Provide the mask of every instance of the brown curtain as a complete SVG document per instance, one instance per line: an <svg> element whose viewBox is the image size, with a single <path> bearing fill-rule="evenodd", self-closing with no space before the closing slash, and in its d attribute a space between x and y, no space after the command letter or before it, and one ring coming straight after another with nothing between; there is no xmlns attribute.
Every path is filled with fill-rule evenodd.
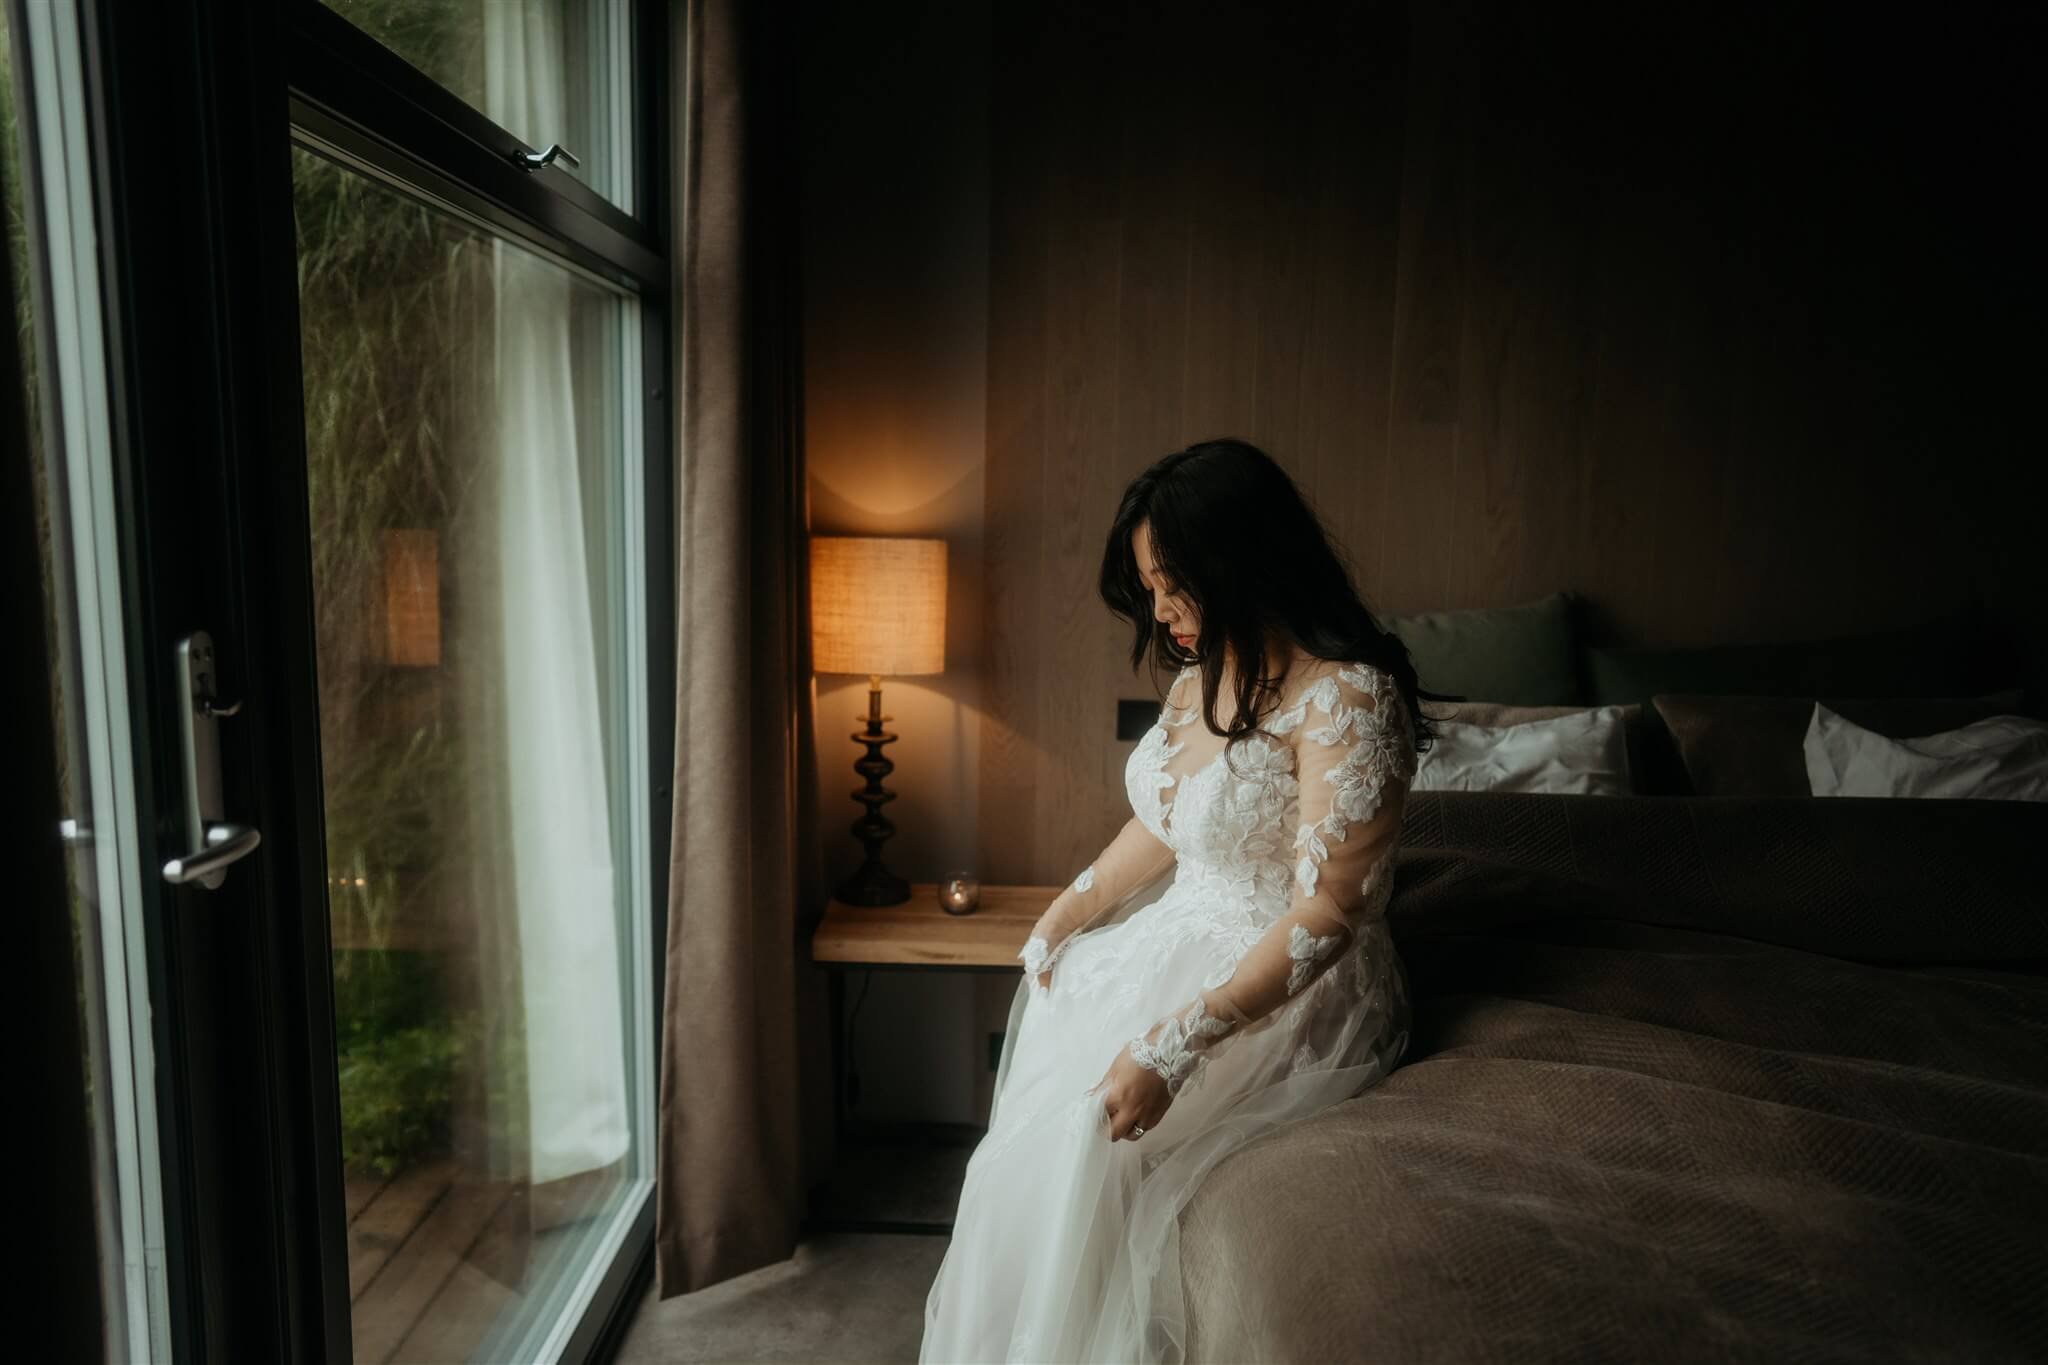
<svg viewBox="0 0 2048 1365"><path fill-rule="evenodd" d="M815 751L808 628L808 502L799 411L794 157L789 150L787 6L743 0L677 0L674 82L678 443L678 680L675 791L660 1078L657 1237L659 1295L667 1298L792 1255L808 1191L830 1166L831 1115L824 979L808 962L808 935L824 905L824 876L815 825Z"/></svg>

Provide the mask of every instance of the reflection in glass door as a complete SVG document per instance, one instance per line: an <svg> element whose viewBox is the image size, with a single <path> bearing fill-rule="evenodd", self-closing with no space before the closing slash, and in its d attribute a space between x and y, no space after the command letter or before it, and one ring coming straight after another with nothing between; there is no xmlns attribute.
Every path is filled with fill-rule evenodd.
<svg viewBox="0 0 2048 1365"><path fill-rule="evenodd" d="M293 155L327 880L355 1359L361 1361L549 1358L651 1190L651 1037L648 857L638 303L630 294L497 236L307 140Z"/></svg>

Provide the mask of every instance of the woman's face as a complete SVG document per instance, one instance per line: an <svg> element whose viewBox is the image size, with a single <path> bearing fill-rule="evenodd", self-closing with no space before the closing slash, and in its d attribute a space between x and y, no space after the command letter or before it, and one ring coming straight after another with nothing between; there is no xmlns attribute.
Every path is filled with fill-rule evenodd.
<svg viewBox="0 0 2048 1365"><path fill-rule="evenodd" d="M1134 531L1132 539L1134 556L1142 583L1151 592L1155 619L1165 624L1183 649L1193 650L1200 627L1199 612L1180 586L1162 579L1153 556L1148 522L1141 522Z"/></svg>

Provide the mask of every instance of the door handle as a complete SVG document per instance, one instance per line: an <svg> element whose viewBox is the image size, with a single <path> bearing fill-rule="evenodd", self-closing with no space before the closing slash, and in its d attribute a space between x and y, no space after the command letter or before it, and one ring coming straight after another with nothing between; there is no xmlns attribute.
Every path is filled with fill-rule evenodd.
<svg viewBox="0 0 2048 1365"><path fill-rule="evenodd" d="M216 695L215 648L208 632L198 631L180 640L176 649L176 675L179 697L179 731L182 756L183 833L190 853L166 861L161 872L170 884L195 884L208 889L220 887L227 867L256 849L262 838L256 827L225 821L222 811L218 726L220 717L234 715L242 705L221 706Z"/></svg>
<svg viewBox="0 0 2048 1365"><path fill-rule="evenodd" d="M261 841L260 831L252 827L224 822L209 824L205 833L205 849L194 854L169 860L164 866L163 874L168 883L183 884L196 881L209 888L217 887L224 878L223 869L255 849Z"/></svg>

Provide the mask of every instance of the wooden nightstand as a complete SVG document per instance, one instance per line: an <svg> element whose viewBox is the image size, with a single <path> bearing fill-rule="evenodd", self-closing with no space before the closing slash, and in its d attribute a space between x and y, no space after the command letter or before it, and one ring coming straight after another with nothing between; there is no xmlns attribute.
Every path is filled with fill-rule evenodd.
<svg viewBox="0 0 2048 1365"><path fill-rule="evenodd" d="M834 1126L842 1152L852 1153L846 1118L847 1041L845 1037L845 980L848 970L949 971L988 974L1016 974L1022 970L1017 955L1033 927L1063 888L1055 886L983 886L977 910L957 917L940 908L936 883L913 883L910 900L891 907L859 907L832 900L811 939L811 960L829 972ZM811 1225L832 1230L950 1232L950 1220L819 1216ZM956 1125L902 1125L893 1133L903 1140L903 1128L960 1128Z"/></svg>
<svg viewBox="0 0 2048 1365"><path fill-rule="evenodd" d="M830 969L854 966L1019 971L1017 955L1034 925L1063 888L1028 886L983 886L978 909L966 915L951 915L939 906L936 883L916 883L909 901L889 907L856 907L832 899L812 938L812 960Z"/></svg>

